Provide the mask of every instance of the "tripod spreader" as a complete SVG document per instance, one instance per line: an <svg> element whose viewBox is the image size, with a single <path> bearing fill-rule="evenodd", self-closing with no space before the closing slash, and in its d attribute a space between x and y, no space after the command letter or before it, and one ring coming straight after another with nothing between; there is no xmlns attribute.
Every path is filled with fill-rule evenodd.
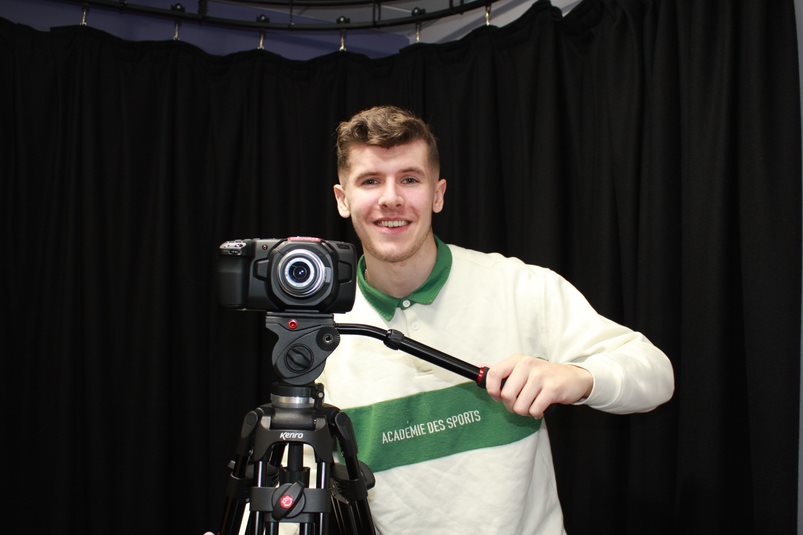
<svg viewBox="0 0 803 535"><path fill-rule="evenodd" d="M403 351L442 368L475 381L480 387L484 388L488 367L477 367L438 350L420 343L407 337L395 329L385 330L364 324L335 324L336 330L342 334L353 334L367 336L382 340L385 345L391 349Z"/></svg>

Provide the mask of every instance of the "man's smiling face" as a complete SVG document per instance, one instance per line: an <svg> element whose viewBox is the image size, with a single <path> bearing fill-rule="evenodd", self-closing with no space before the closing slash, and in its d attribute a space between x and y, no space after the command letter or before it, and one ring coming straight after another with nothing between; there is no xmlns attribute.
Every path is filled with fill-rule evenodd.
<svg viewBox="0 0 803 535"><path fill-rule="evenodd" d="M422 247L431 235L432 214L440 212L443 207L446 181L438 178L438 171L429 162L427 144L421 140L388 148L369 145L354 145L349 152L349 168L340 172L340 183L334 187L340 215L345 218L350 217L366 256L383 262L394 263L408 261L421 251Z"/></svg>

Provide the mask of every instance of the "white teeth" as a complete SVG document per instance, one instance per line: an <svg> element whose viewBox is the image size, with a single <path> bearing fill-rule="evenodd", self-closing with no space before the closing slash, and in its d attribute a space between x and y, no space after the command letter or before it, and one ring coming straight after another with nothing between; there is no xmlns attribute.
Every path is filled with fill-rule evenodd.
<svg viewBox="0 0 803 535"><path fill-rule="evenodd" d="M384 227L393 228L401 227L407 225L407 221L383 221L379 223L379 225Z"/></svg>

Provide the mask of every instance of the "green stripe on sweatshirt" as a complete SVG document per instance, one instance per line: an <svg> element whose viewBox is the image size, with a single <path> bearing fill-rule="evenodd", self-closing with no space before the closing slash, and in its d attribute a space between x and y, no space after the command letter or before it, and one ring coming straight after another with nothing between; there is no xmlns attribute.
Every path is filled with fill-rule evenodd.
<svg viewBox="0 0 803 535"><path fill-rule="evenodd" d="M509 413L502 404L491 399L485 391L473 383L465 383L457 386L378 403L374 405L344 410L351 418L357 439L360 460L364 462L375 472L434 459L466 451L512 443L540 430L541 421L530 417L523 417Z"/></svg>

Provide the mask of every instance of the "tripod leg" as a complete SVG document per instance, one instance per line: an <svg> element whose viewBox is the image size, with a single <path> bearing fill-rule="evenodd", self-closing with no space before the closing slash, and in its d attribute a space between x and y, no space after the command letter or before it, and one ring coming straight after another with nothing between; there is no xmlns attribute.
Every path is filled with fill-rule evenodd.
<svg viewBox="0 0 803 535"><path fill-rule="evenodd" d="M221 524L219 535L238 535L242 526L244 513L247 503L247 490L252 484L270 487L274 485L284 450L284 445L278 445L271 453L270 460L268 464L261 460L255 464L252 477L248 476L249 457L251 452L254 432L263 414L262 408L258 408L245 415L227 487L223 518ZM264 513L252 511L247 526L246 535L261 535L264 528Z"/></svg>
<svg viewBox="0 0 803 535"><path fill-rule="evenodd" d="M254 487L265 487L272 486L273 481L268 481L268 473L265 461L261 460L255 464L254 473L255 476ZM262 511L252 511L250 516L249 529L253 535L261 535L265 527L265 513ZM274 533L272 528L270 531L271 535Z"/></svg>
<svg viewBox="0 0 803 535"><path fill-rule="evenodd" d="M330 417L330 424L339 440L346 470L345 476L334 473L332 478L337 481L342 496L346 499L346 503L338 503L335 508L340 510L338 515L343 523L339 525L341 531L363 535L375 535L375 528L368 501L368 489L372 488L374 484L373 475L368 467L358 461L357 455L358 449L356 439L350 419L346 413L337 410Z"/></svg>
<svg viewBox="0 0 803 535"><path fill-rule="evenodd" d="M251 441L253 433L259 421L260 415L257 411L250 411L244 418L227 487L224 508L224 512L219 531L219 535L236 535L242 522L245 506L244 484L247 483L247 472Z"/></svg>

